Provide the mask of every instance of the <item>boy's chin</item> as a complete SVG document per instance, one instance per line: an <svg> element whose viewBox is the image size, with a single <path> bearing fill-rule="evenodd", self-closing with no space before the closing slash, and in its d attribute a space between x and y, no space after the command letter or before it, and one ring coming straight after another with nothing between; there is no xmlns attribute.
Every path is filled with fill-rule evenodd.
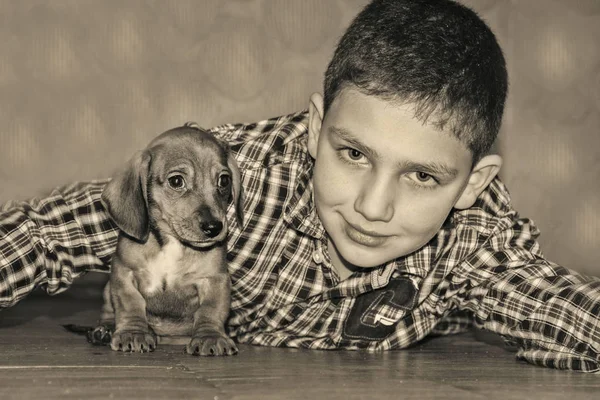
<svg viewBox="0 0 600 400"><path fill-rule="evenodd" d="M397 248L401 246L395 246L394 251L384 247L380 248L361 248L351 243L344 243L334 249L339 256L341 262L349 269L354 269L358 268L367 269L373 269L381 267L395 260L403 257L417 250L421 247L415 249L411 248Z"/></svg>
<svg viewBox="0 0 600 400"><path fill-rule="evenodd" d="M353 270L358 268L365 269L371 269L378 268L398 258L393 256L385 257L380 250L374 248L367 251L354 249L350 247L349 249L344 249L343 253L338 253L342 261L348 269Z"/></svg>
<svg viewBox="0 0 600 400"><path fill-rule="evenodd" d="M346 264L349 269L375 269L384 266L395 259L387 260L372 260L354 259L346 260Z"/></svg>

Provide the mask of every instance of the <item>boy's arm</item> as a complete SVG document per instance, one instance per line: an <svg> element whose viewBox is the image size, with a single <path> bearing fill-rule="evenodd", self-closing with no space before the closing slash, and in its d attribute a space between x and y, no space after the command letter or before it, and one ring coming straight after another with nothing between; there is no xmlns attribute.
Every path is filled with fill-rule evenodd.
<svg viewBox="0 0 600 400"><path fill-rule="evenodd" d="M517 357L537 365L561 369L570 369L591 372L599 370L600 338L600 279L579 274L550 262L543 258L533 237L537 236L535 226L527 219L518 219L512 227L491 237L476 251L465 259L452 273L449 293L454 293L459 301L459 308L473 313L476 325L500 334L509 342L519 348Z"/></svg>
<svg viewBox="0 0 600 400"><path fill-rule="evenodd" d="M108 264L115 249L118 233L117 227L112 223L100 201L100 196L106 182L99 181L73 185L53 192L43 199L35 199L28 202L10 203L0 208L0 309L14 305L38 286L44 287L49 294L56 294L68 288L76 278L91 270L109 272Z"/></svg>

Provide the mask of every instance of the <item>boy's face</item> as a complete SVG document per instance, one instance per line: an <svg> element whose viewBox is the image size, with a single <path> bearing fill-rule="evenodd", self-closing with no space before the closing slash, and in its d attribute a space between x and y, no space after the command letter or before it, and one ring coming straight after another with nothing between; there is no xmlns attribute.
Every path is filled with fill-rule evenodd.
<svg viewBox="0 0 600 400"><path fill-rule="evenodd" d="M313 181L314 185L314 196L317 212L329 236L329 251L335 267L339 269L340 263L351 271L355 267L375 267L419 249L434 237L462 194L469 180L472 163L471 153L463 144L453 137L415 119L410 105L399 105L347 88L339 94L322 121L322 100L311 112L309 151L315 162Z"/></svg>

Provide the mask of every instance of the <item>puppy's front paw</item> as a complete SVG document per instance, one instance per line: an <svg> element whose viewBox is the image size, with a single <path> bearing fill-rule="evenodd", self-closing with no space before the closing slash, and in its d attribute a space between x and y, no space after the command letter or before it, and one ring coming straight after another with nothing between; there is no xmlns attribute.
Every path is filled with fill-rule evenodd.
<svg viewBox="0 0 600 400"><path fill-rule="evenodd" d="M238 353L237 345L228 337L215 334L216 335L209 335L193 337L189 344L185 347L188 354L200 356L217 356L234 355Z"/></svg>
<svg viewBox="0 0 600 400"><path fill-rule="evenodd" d="M152 334L148 332L125 331L121 332L114 332L112 336L111 345L112 350L116 351L131 352L152 352L156 347L156 337Z"/></svg>

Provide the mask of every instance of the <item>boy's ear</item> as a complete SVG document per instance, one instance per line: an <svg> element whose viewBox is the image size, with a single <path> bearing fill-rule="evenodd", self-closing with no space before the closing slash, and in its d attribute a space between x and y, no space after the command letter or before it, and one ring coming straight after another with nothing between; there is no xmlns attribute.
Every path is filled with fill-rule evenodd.
<svg viewBox="0 0 600 400"><path fill-rule="evenodd" d="M499 172L502 165L502 158L496 154L483 157L475 166L472 170L467 183L461 195L455 204L454 208L459 209L466 209L471 207L475 202L478 197L486 188Z"/></svg>
<svg viewBox="0 0 600 400"><path fill-rule="evenodd" d="M324 104L323 97L320 93L313 93L310 98L309 104L308 141L308 150L313 159L317 158L318 141L322 125L323 119Z"/></svg>

